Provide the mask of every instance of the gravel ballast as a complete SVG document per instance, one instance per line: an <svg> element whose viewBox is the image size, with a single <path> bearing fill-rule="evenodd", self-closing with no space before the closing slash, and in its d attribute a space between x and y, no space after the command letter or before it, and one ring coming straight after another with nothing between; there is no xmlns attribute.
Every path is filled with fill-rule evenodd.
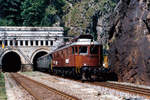
<svg viewBox="0 0 150 100"><path fill-rule="evenodd" d="M25 92L27 91L23 89L20 85L15 82L17 81L14 81L8 73L5 73L5 84L7 96L7 100L35 100L34 97L33 97L27 92Z"/></svg>
<svg viewBox="0 0 150 100"><path fill-rule="evenodd" d="M99 86L92 85L87 83L82 83L75 81L58 77L43 73L39 72L27 72L23 73L20 74L22 74L42 83L49 86L61 91L62 91L70 95L76 96L82 100L149 100L144 97L133 94L125 93L126 92L121 92L116 90L103 87Z"/></svg>

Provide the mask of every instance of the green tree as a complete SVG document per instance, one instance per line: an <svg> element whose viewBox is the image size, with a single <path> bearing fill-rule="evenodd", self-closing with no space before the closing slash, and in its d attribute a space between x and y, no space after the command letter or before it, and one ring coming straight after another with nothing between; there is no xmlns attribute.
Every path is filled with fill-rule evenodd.
<svg viewBox="0 0 150 100"><path fill-rule="evenodd" d="M66 6L66 1L64 0L50 0L49 5L46 9L45 12L44 16L41 22L41 25L44 26L50 26L57 22L60 22L62 17L63 16L65 11L64 10L65 4Z"/></svg>
<svg viewBox="0 0 150 100"><path fill-rule="evenodd" d="M62 18L60 17L63 16L63 8L65 5L65 0L25 0L22 4L22 10L23 10L21 14L21 15L23 19L23 25L26 26L50 26Z"/></svg>
<svg viewBox="0 0 150 100"><path fill-rule="evenodd" d="M42 12L46 10L45 9L47 6L48 0L25 0L22 4L22 5L21 9L23 10L21 14L21 15L23 19L23 25L26 26L40 26L41 21L44 16L44 12Z"/></svg>
<svg viewBox="0 0 150 100"><path fill-rule="evenodd" d="M4 23L6 19L7 20L9 21L7 22L15 23L13 24L17 26L20 25L22 22L22 20L20 15L21 11L20 7L21 5L21 0L0 0L0 18L4 19Z"/></svg>
<svg viewBox="0 0 150 100"><path fill-rule="evenodd" d="M41 22L41 25L44 26L50 26L54 23L56 22L56 15L57 11L55 7L50 5L49 5L47 9L46 7L45 14L45 15Z"/></svg>
<svg viewBox="0 0 150 100"><path fill-rule="evenodd" d="M16 24L11 20L5 19L1 19L0 22L0 26L15 26Z"/></svg>
<svg viewBox="0 0 150 100"><path fill-rule="evenodd" d="M113 12L114 8L115 8L118 1L119 0L101 0L101 2L99 4L99 9L103 15Z"/></svg>

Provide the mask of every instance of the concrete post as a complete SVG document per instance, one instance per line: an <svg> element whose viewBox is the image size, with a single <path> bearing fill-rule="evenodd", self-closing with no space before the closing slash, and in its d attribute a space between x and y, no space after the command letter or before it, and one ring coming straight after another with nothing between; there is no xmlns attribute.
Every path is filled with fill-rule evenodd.
<svg viewBox="0 0 150 100"><path fill-rule="evenodd" d="M20 46L20 40L18 40L18 46Z"/></svg>
<svg viewBox="0 0 150 100"><path fill-rule="evenodd" d="M25 46L25 40L23 40L23 46Z"/></svg>
<svg viewBox="0 0 150 100"><path fill-rule="evenodd" d="M36 41L34 40L33 42L33 46L36 46Z"/></svg>
<svg viewBox="0 0 150 100"><path fill-rule="evenodd" d="M31 46L31 42L32 41L28 40L28 46Z"/></svg>
<svg viewBox="0 0 150 100"><path fill-rule="evenodd" d="M41 46L41 41L39 40L38 42L38 46Z"/></svg>
<svg viewBox="0 0 150 100"><path fill-rule="evenodd" d="M48 46L51 46L51 44L49 40L48 42Z"/></svg>
<svg viewBox="0 0 150 100"><path fill-rule="evenodd" d="M43 42L43 46L46 46L46 41L44 40Z"/></svg>
<svg viewBox="0 0 150 100"><path fill-rule="evenodd" d="M13 39L13 46L15 46L15 41Z"/></svg>
<svg viewBox="0 0 150 100"><path fill-rule="evenodd" d="M10 40L8 40L8 46L10 46Z"/></svg>

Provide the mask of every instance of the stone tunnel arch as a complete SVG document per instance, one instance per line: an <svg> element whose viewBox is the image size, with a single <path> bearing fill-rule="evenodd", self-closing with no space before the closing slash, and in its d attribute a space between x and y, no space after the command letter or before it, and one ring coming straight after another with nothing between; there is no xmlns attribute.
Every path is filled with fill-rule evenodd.
<svg viewBox="0 0 150 100"><path fill-rule="evenodd" d="M34 54L32 56L31 60L33 64L33 69L34 71L38 70L37 66L37 62L36 62L38 58L45 55L49 53L49 51L44 49L40 49L42 50L36 50Z"/></svg>
<svg viewBox="0 0 150 100"><path fill-rule="evenodd" d="M10 52L6 52L2 57L1 64L2 62L2 71L7 72L17 72L21 70L21 59L19 54L13 51L8 51Z"/></svg>

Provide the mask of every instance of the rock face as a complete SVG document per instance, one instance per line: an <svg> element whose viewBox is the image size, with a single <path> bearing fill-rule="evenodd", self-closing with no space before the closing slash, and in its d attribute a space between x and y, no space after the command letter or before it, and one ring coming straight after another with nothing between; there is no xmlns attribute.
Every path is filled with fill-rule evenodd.
<svg viewBox="0 0 150 100"><path fill-rule="evenodd" d="M139 84L141 84L150 85L150 4L149 0L120 0L119 4L118 5L115 10L114 14L110 17L108 24L106 30L104 27L103 29L107 35L104 36L110 41L109 42L110 49L109 54L110 52L109 57L112 69L118 76L119 81L128 82ZM108 37L105 36L109 35L108 36Z"/></svg>

